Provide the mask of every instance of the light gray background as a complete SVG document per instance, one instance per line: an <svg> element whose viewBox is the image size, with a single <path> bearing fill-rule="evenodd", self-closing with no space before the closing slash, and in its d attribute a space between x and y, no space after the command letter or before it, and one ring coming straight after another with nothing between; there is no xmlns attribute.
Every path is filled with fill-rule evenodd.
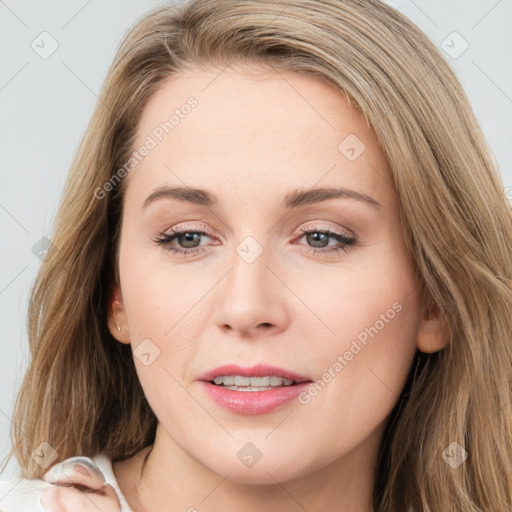
<svg viewBox="0 0 512 512"><path fill-rule="evenodd" d="M10 446L10 432L13 403L29 358L26 321L28 295L41 263L31 250L42 237L50 234L68 169L93 110L99 91L116 48L127 28L149 9L163 3L149 0L0 0L0 223L2 246L0 272L0 315L2 330L0 361L0 455L3 460ZM512 199L512 37L510 29L512 18L512 0L388 0L390 4L404 13L426 33L435 44L450 51L452 55L445 54L469 95L473 107L501 169L508 197ZM51 38L39 35L47 31L59 46L48 58L43 58L30 46L38 44L50 48ZM12 460L0 478L14 476L18 468ZM463 41L455 30L470 46L458 57Z"/></svg>

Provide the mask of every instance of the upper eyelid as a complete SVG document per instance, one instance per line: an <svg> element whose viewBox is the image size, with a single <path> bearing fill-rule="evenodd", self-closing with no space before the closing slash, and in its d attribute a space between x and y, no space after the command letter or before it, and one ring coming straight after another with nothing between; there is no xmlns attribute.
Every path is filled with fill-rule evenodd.
<svg viewBox="0 0 512 512"><path fill-rule="evenodd" d="M322 225L321 222L330 222L316 219L310 219L299 226L294 231L305 229L313 230L316 229L320 231L335 231L333 232L343 231L339 234L344 234L348 236L355 236L353 230L348 227L338 225L332 221L328 224ZM172 234L175 230L182 231L198 232L201 231L210 236L214 236L208 225L201 221L183 221L161 232L163 234ZM332 227L333 223L336 227ZM197 223L199 224L192 224Z"/></svg>
<svg viewBox="0 0 512 512"><path fill-rule="evenodd" d="M167 234L172 235L175 231L184 232L203 232L208 235L212 231L205 226L207 225L201 222L199 226L197 225L189 225L185 222L166 229L161 232L163 234Z"/></svg>

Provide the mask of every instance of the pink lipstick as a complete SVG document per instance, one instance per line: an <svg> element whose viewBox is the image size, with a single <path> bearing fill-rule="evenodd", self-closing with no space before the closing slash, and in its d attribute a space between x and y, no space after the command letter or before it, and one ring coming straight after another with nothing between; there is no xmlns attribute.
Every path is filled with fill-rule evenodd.
<svg viewBox="0 0 512 512"><path fill-rule="evenodd" d="M253 415L269 413L288 404L307 388L313 382L310 378L280 367L262 364L244 368L234 364L229 364L210 370L199 377L206 394L217 404L237 414Z"/></svg>

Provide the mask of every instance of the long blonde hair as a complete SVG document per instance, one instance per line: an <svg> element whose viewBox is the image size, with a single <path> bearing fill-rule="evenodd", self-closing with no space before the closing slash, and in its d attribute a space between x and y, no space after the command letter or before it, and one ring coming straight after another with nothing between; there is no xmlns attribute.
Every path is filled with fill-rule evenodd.
<svg viewBox="0 0 512 512"><path fill-rule="evenodd" d="M232 63L247 63L311 74L338 87L373 127L390 165L399 202L404 240L416 264L424 298L431 297L451 331L448 347L431 355L417 352L407 383L387 423L375 479L374 505L377 512L399 512L412 505L415 511L503 512L512 508L512 213L497 166L459 81L436 47L414 24L393 8L376 0L196 0L184 5L160 7L148 13L127 34L117 52L87 130L71 167L50 247L32 290L29 311L29 338L32 358L15 405L12 450L26 478L40 478L45 471L30 455L45 441L58 453L57 461L79 454L91 457L101 451L116 460L127 458L153 442L157 423L137 378L130 347L114 340L107 327L108 298L117 275L117 253L124 180L98 194L130 157L135 131L144 106L163 81L181 70ZM467 460L457 468L450 467L441 454L455 441L468 452Z"/></svg>

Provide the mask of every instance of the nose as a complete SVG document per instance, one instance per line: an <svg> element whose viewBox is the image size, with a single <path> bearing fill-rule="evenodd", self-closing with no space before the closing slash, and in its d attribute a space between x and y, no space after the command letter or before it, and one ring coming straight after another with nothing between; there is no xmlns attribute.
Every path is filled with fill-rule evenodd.
<svg viewBox="0 0 512 512"><path fill-rule="evenodd" d="M241 337L249 337L268 336L277 334L285 329L289 319L286 304L286 300L290 293L279 277L279 272L269 266L270 261L265 250L253 261L242 253L235 252L232 262L232 267L217 290L218 298L213 318L216 325L226 333L231 332Z"/></svg>

